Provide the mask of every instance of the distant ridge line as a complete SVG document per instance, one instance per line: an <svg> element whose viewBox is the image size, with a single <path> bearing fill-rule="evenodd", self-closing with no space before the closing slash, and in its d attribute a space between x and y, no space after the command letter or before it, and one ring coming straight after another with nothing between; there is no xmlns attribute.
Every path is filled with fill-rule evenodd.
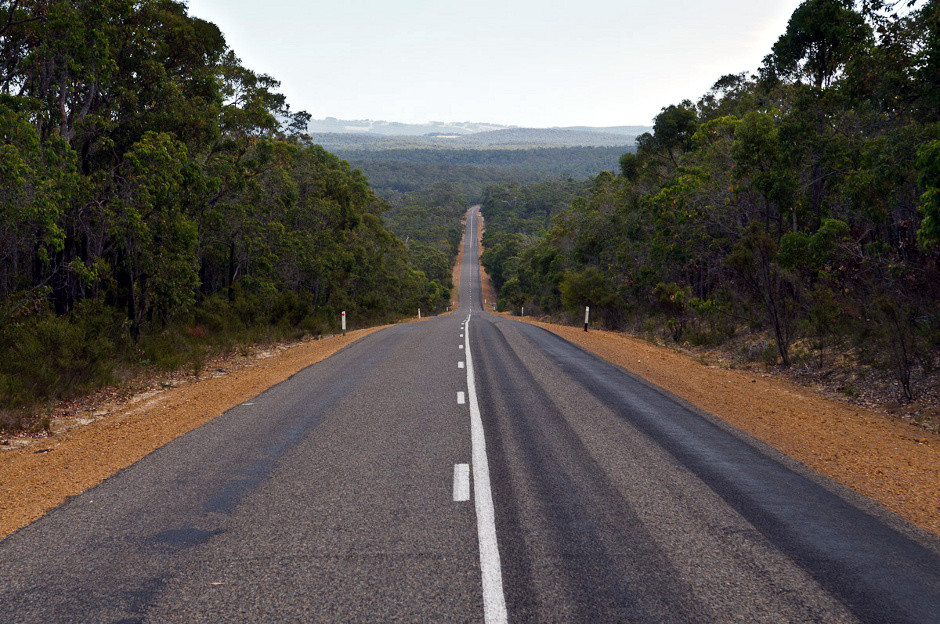
<svg viewBox="0 0 940 624"><path fill-rule="evenodd" d="M581 130L562 128L505 128L468 134L446 133L430 133L422 135L386 135L370 133L310 133L311 140L329 150L445 149L518 149L576 147L630 147L635 145L636 136L642 133L624 134L607 133L600 130Z"/></svg>
<svg viewBox="0 0 940 624"><path fill-rule="evenodd" d="M308 131L311 135L334 134L375 137L412 137L463 138L485 134L497 138L509 136L522 138L528 141L540 135L555 136L558 140L565 136L562 145L574 145L573 141L581 134L600 135L605 139L594 138L590 139L582 138L580 145L606 145L623 144L623 137L630 137L629 145L635 137L651 130L649 126L612 126L606 127L578 126L539 128L512 126L479 122L429 122L422 124L413 124L375 120L346 120L329 117L325 119L309 121ZM510 133L500 135L492 133Z"/></svg>

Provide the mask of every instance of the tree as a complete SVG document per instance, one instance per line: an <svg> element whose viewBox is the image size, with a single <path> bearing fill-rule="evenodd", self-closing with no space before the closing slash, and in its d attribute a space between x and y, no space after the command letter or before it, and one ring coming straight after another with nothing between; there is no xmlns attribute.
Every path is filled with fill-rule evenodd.
<svg viewBox="0 0 940 624"><path fill-rule="evenodd" d="M789 349L793 334L796 311L796 302L794 285L781 270L777 261L777 246L772 237L755 223L752 223L745 236L739 241L734 250L726 259L728 266L736 271L745 287L745 291L754 296L772 330L782 365L786 367L791 366Z"/></svg>
<svg viewBox="0 0 940 624"><path fill-rule="evenodd" d="M923 247L936 249L940 244L940 140L935 140L923 146L918 152L917 165L921 171L920 184L924 191L921 197L920 209L923 215L923 220L917 234L918 241Z"/></svg>
<svg viewBox="0 0 940 624"><path fill-rule="evenodd" d="M735 169L738 178L752 190L763 207L763 218L765 230L770 233L772 221L777 223L777 237L783 232L782 218L785 210L788 210L795 185L791 177L791 173L784 160L784 152L780 143L779 130L771 114L754 111L748 111L735 126L735 136L730 153L736 164ZM792 210L793 230L797 229L796 211Z"/></svg>
<svg viewBox="0 0 940 624"><path fill-rule="evenodd" d="M698 127L697 113L691 101L685 100L678 105L670 105L664 108L654 119L654 131L651 139L638 144L642 148L658 150L663 152L674 166L678 166L677 158L679 152L688 150L693 136Z"/></svg>
<svg viewBox="0 0 940 624"><path fill-rule="evenodd" d="M185 147L167 133L147 133L126 155L119 179L118 192L111 205L110 234L116 238L119 261L118 268L125 278L127 307L133 336L139 337L142 324L156 312L163 321L177 313L186 311L192 303L198 279L196 256L197 232L195 225L185 212L183 187L195 173L189 164Z"/></svg>
<svg viewBox="0 0 940 624"><path fill-rule="evenodd" d="M773 46L771 55L765 58L765 67L780 77L792 77L798 80L805 75L816 88L827 87L839 71L851 58L873 40L871 29L860 14L853 10L853 0L807 0L796 9L790 18L786 31Z"/></svg>

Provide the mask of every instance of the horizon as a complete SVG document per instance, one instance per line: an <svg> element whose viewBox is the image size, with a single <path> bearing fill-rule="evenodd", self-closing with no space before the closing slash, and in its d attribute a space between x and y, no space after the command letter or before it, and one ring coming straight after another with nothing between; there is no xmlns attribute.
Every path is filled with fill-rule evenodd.
<svg viewBox="0 0 940 624"><path fill-rule="evenodd" d="M560 125L544 126L508 124L502 124L497 122L476 120L432 120L417 122L407 122L394 119L362 118L348 118L332 116L317 118L311 118L310 123L331 121L348 122L361 122L395 124L412 126L433 125L480 125L497 126L501 129L546 129L593 128L598 129L624 127L635 127L652 128L652 124L634 123L623 123L601 126L585 124Z"/></svg>

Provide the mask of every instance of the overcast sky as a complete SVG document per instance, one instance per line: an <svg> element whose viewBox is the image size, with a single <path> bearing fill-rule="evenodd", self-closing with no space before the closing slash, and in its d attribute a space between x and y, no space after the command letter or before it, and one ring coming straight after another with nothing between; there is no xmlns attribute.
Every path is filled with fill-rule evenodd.
<svg viewBox="0 0 940 624"><path fill-rule="evenodd" d="M420 123L431 121L471 121L538 127L581 125L648 125L663 106L702 96L720 75L756 70L802 0L475 0L456 2L441 0L189 0L190 14L216 23L247 68L278 78L293 110L306 110L316 118L366 119Z"/></svg>

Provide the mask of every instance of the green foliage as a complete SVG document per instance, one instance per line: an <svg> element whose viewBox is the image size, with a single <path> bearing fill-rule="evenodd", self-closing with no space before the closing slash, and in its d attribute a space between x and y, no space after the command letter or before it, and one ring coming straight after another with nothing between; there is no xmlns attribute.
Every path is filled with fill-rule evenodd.
<svg viewBox="0 0 940 624"><path fill-rule="evenodd" d="M639 171L639 159L635 153L626 152L619 158L620 172L621 176L632 182L636 181Z"/></svg>
<svg viewBox="0 0 940 624"><path fill-rule="evenodd" d="M487 229L494 232L511 232L529 235L535 235L543 233L549 229L552 218L559 214L576 198L584 194L590 184L569 178L561 178L527 185L499 185L488 188L484 196L481 209L487 224Z"/></svg>
<svg viewBox="0 0 940 624"><path fill-rule="evenodd" d="M647 148L663 150L675 164L676 152L688 150L694 134L698 127L697 114L691 101L686 100L679 105L670 105L664 108L654 119L654 131L650 141L645 142Z"/></svg>
<svg viewBox="0 0 940 624"><path fill-rule="evenodd" d="M556 148L540 147L513 149L429 149L341 150L336 152L366 172L376 192L395 204L398 195L416 193L445 179L470 201L480 201L488 187L499 185L525 185L549 180L555 177L569 177L580 180L597 175L600 171L615 169L624 147L578 147Z"/></svg>
<svg viewBox="0 0 940 624"><path fill-rule="evenodd" d="M524 238L518 234L501 234L496 230L488 231L484 235L484 249L480 259L497 291L501 290L504 284L509 278L509 274L513 268L512 263L518 264L518 256L524 244Z"/></svg>
<svg viewBox="0 0 940 624"><path fill-rule="evenodd" d="M580 271L566 271L559 285L562 306L575 317L588 306L600 316L607 325L617 325L620 309L620 300L613 286L604 274L595 267L587 267Z"/></svg>
<svg viewBox="0 0 940 624"><path fill-rule="evenodd" d="M420 269L429 281L426 290L427 294L421 308L425 311L441 311L450 301L450 294L453 287L452 271L463 234L459 223L466 210L467 202L459 191L450 183L436 182L417 192L401 195L391 201L391 206L383 213L383 220L389 229L405 242L415 266Z"/></svg>
<svg viewBox="0 0 940 624"><path fill-rule="evenodd" d="M82 302L67 316L57 316L44 307L31 314L17 314L8 309L4 310L5 316L15 319L4 327L0 337L0 348L5 355L0 361L0 399L6 406L17 407L28 406L38 399L71 395L108 382L117 360L114 356L126 348L129 342L121 315L99 301L90 300Z"/></svg>
<svg viewBox="0 0 940 624"><path fill-rule="evenodd" d="M854 0L807 0L796 9L790 19L785 34L780 37L774 46L772 54L765 61L778 75L784 77L805 75L811 78L812 84L819 88L829 84L840 68L850 60L853 54L861 52L872 37L872 30L861 15L853 10Z"/></svg>
<svg viewBox="0 0 940 624"><path fill-rule="evenodd" d="M923 247L927 248L940 246L940 140L935 140L919 148L917 155L917 165L921 172L919 181L924 192L920 199L920 208L923 218L921 225L917 232L918 240Z"/></svg>

